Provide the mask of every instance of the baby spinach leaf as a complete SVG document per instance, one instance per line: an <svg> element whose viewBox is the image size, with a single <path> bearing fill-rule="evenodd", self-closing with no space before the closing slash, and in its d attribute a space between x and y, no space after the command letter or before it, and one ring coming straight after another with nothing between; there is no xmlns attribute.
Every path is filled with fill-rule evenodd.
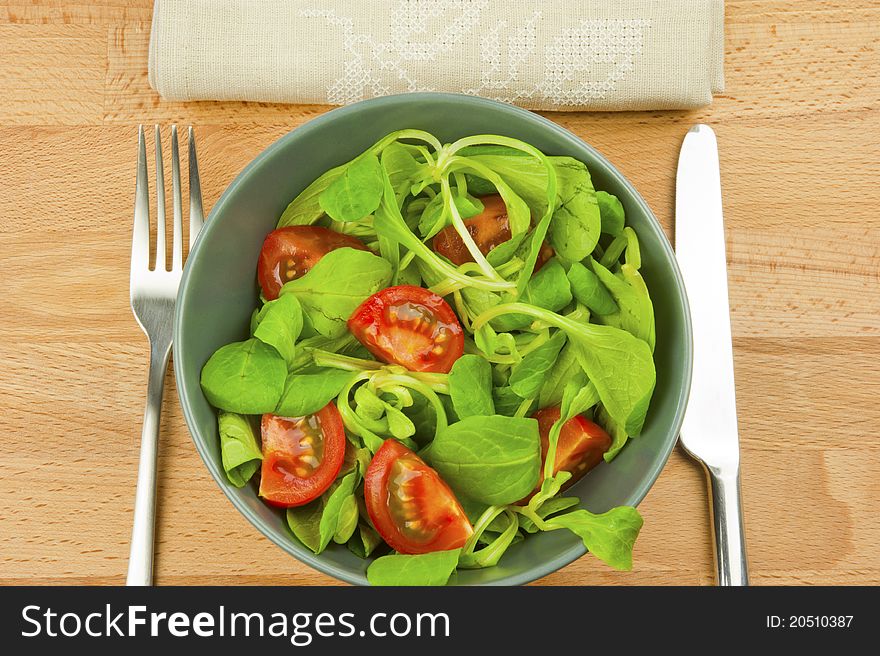
<svg viewBox="0 0 880 656"><path fill-rule="evenodd" d="M564 528L570 530L581 538L585 546L591 553L614 569L627 571L632 569L632 550L644 520L635 508L627 506L620 506L598 516L583 509L550 518L546 522L550 528Z"/></svg>
<svg viewBox="0 0 880 656"><path fill-rule="evenodd" d="M333 536L333 541L338 544L345 544L353 535L358 526L359 516L357 503L355 495L352 494L344 498L340 506L336 531Z"/></svg>
<svg viewBox="0 0 880 656"><path fill-rule="evenodd" d="M601 229L600 211L590 176L586 166L576 160L564 158L553 163L557 176L558 192L560 203L554 213L549 230L550 240L553 247L560 256L570 261L580 261L592 252L599 240Z"/></svg>
<svg viewBox="0 0 880 656"><path fill-rule="evenodd" d="M274 347L267 345L254 337L245 341L228 344L220 348L209 359L201 372L201 386L207 400L216 408L241 414L261 414L273 411L281 397L287 372L287 366L283 358Z"/></svg>
<svg viewBox="0 0 880 656"><path fill-rule="evenodd" d="M368 154L353 161L345 170L342 175L334 180L319 196L319 202L322 210L333 219L339 221L357 221L374 212L379 205L383 191L383 173L381 164L375 155Z"/></svg>
<svg viewBox="0 0 880 656"><path fill-rule="evenodd" d="M529 281L519 301L541 308L553 311L561 310L571 302L572 296L570 285L564 269L557 259L553 258L542 267ZM527 316L514 314L504 315L493 321L493 325L497 330L508 331L522 329L531 323L532 319Z"/></svg>
<svg viewBox="0 0 880 656"><path fill-rule="evenodd" d="M518 418L494 415L466 417L442 430L431 444L430 462L456 493L488 505L506 505L520 500L530 492L536 483L540 464L540 442L537 421L530 418Z"/></svg>
<svg viewBox="0 0 880 656"><path fill-rule="evenodd" d="M256 437L254 429L247 417L233 413L221 411L218 416L218 428L220 439L222 464L230 483L237 487L243 487L260 467L262 456L261 449Z"/></svg>
<svg viewBox="0 0 880 656"><path fill-rule="evenodd" d="M630 434L637 435L641 430L656 380L656 375L650 347L647 343L621 330L606 326L584 327L582 337L573 339L576 346L575 354L591 382L595 385L599 395L612 417L621 422Z"/></svg>
<svg viewBox="0 0 880 656"><path fill-rule="evenodd" d="M390 264L392 274L389 283L391 286L399 284L400 247L398 243L390 239L385 235L377 235L377 241L379 249L379 253L382 258Z"/></svg>
<svg viewBox="0 0 880 656"><path fill-rule="evenodd" d="M317 554L322 551L321 545L320 524L324 509L324 500L320 497L305 505L287 509L286 516L288 526L296 538L312 551Z"/></svg>
<svg viewBox="0 0 880 656"><path fill-rule="evenodd" d="M355 487L358 481L359 471L353 471L336 481L324 495L324 506L319 525L319 533L320 537L318 553L322 552L337 533L348 518L346 514L348 512L349 498L353 498Z"/></svg>
<svg viewBox="0 0 880 656"><path fill-rule="evenodd" d="M495 406L495 412L500 415L511 417L514 415L523 403L524 399L513 391L509 386L494 387L493 394L493 398ZM534 399L525 414L530 415L535 407Z"/></svg>
<svg viewBox="0 0 880 656"><path fill-rule="evenodd" d="M645 283L638 271L631 264L622 264L620 274L614 274L600 264L594 261L592 265L597 277L612 296L618 309L616 312L604 313L597 310L596 317L597 322L619 328L645 341L653 351L655 344L655 323L653 306Z"/></svg>
<svg viewBox="0 0 880 656"><path fill-rule="evenodd" d="M428 203L425 207L419 219L417 227L419 233L425 239L429 239L437 234L446 226L449 219L442 195L437 193Z"/></svg>
<svg viewBox="0 0 880 656"><path fill-rule="evenodd" d="M323 256L311 270L302 277L288 282L281 289L280 295L293 294L298 298L312 325L318 333L326 337L339 337L347 331L346 322L354 311L366 298L387 286L391 278L391 265L384 259L370 252L341 247Z"/></svg>
<svg viewBox="0 0 880 656"><path fill-rule="evenodd" d="M313 365L313 351L317 350L334 352L339 354L359 356L361 352L366 351L350 332L346 332L336 337L328 337L318 334L314 334L310 337L304 338L302 334L297 344L296 354L293 364L288 366L290 372L309 373L311 369L316 369ZM368 358L372 356L367 352ZM307 320L306 314L303 320Z"/></svg>
<svg viewBox="0 0 880 656"><path fill-rule="evenodd" d="M356 404L356 412L362 419L369 420L378 421L384 416L386 408L386 404L380 399L369 383L358 387L354 393L354 400Z"/></svg>
<svg viewBox="0 0 880 656"><path fill-rule="evenodd" d="M396 195L401 198L408 193L411 186L423 177L428 174L427 166L417 161L408 147L396 142L386 147L381 154L380 161L388 176Z"/></svg>
<svg viewBox="0 0 880 656"><path fill-rule="evenodd" d="M622 233L614 238L607 248L599 261L602 266L608 269L614 268L627 246L628 240L626 234Z"/></svg>
<svg viewBox="0 0 880 656"><path fill-rule="evenodd" d="M600 406L596 414L596 420L606 431L612 439L612 443L610 447L603 456L606 462L612 461L619 453L629 439L625 429L609 415L603 406Z"/></svg>
<svg viewBox="0 0 880 656"><path fill-rule="evenodd" d="M348 542L347 545L350 551L359 557L365 559L371 555L373 551L383 543L382 539L375 530L364 521L360 521L356 530Z"/></svg>
<svg viewBox="0 0 880 656"><path fill-rule="evenodd" d="M277 226L278 228L295 225L310 225L319 219L324 213L319 198L330 185L343 175L350 162L325 172L313 182L294 199L286 208L279 219Z"/></svg>
<svg viewBox="0 0 880 656"><path fill-rule="evenodd" d="M497 190L494 184L490 181L483 178L476 174L471 173L467 173L466 178L469 191L477 196L482 196L491 195L497 193Z"/></svg>
<svg viewBox="0 0 880 656"><path fill-rule="evenodd" d="M461 356L453 365L448 377L450 395L457 414L461 418L469 417L475 415L491 415L495 414L492 392L492 372L490 363L479 355L466 354Z"/></svg>
<svg viewBox="0 0 880 656"><path fill-rule="evenodd" d="M601 219L601 232L615 236L623 232L625 219L624 209L619 199L615 196L604 191L596 191L596 198Z"/></svg>
<svg viewBox="0 0 880 656"><path fill-rule="evenodd" d="M317 412L338 396L341 391L354 374L353 372L337 370L327 368L319 373L300 374L296 373L288 375L284 386L284 390L273 414L288 417L301 417Z"/></svg>
<svg viewBox="0 0 880 656"><path fill-rule="evenodd" d="M566 383L582 371L580 364L575 354L575 347L568 342L562 349L553 367L548 373L538 393L538 407L543 408L556 406L561 403Z"/></svg>
<svg viewBox="0 0 880 656"><path fill-rule="evenodd" d="M608 290L602 283L595 273L578 262L572 262L567 275L571 285L571 290L575 299L597 314L609 315L618 311L618 307Z"/></svg>
<svg viewBox="0 0 880 656"><path fill-rule="evenodd" d="M492 384L495 386L504 386L508 385L510 374L510 370L508 366L497 364L492 367Z"/></svg>
<svg viewBox="0 0 880 656"><path fill-rule="evenodd" d="M563 400L561 406L561 417L565 417L563 423L567 421L575 416L583 413L597 404L600 399L597 391L594 385L584 377L584 379L576 379L568 383L563 396Z"/></svg>
<svg viewBox="0 0 880 656"><path fill-rule="evenodd" d="M528 234L526 231L512 237L508 240L491 249L486 256L487 260L493 267L497 267L509 261L517 252Z"/></svg>
<svg viewBox="0 0 880 656"><path fill-rule="evenodd" d="M369 384L359 386L355 391L354 398L356 405L355 412L360 421L370 432L380 434L388 434L400 440L404 440L414 435L416 430L415 426L408 416L399 408L380 397ZM407 390L404 390L412 403L412 399ZM386 394L389 399L394 395Z"/></svg>
<svg viewBox="0 0 880 656"><path fill-rule="evenodd" d="M395 554L381 557L372 562L367 570L367 577L370 584L378 586L441 586L446 584L456 568L461 549L414 555Z"/></svg>
<svg viewBox="0 0 880 656"><path fill-rule="evenodd" d="M625 259L625 263L637 270L641 267L641 253L637 235L631 227L625 227L623 232L627 240Z"/></svg>
<svg viewBox="0 0 880 656"><path fill-rule="evenodd" d="M469 521L472 525L476 524L487 509L489 505L475 501L464 496L459 495L457 498Z"/></svg>
<svg viewBox="0 0 880 656"><path fill-rule="evenodd" d="M534 398L544 383L547 373L552 369L567 338L565 332L560 330L555 333L548 341L526 355L521 362L512 369L509 381L510 389L524 399L529 398Z"/></svg>
<svg viewBox="0 0 880 656"><path fill-rule="evenodd" d="M255 308L251 315L249 326L249 333L252 338L260 319L262 318L260 315L262 308ZM261 303L262 301L262 292L261 294Z"/></svg>
<svg viewBox="0 0 880 656"><path fill-rule="evenodd" d="M397 284L402 285L423 286L420 272L417 263L413 261L403 268L399 270Z"/></svg>
<svg viewBox="0 0 880 656"><path fill-rule="evenodd" d="M386 403L386 416L388 423L388 430L392 437L402 440L410 437L415 434L415 427L413 423L401 410Z"/></svg>
<svg viewBox="0 0 880 656"><path fill-rule="evenodd" d="M474 318L483 312L501 302L501 297L497 293L477 288L470 288L466 287L461 290L461 295L470 318Z"/></svg>
<svg viewBox="0 0 880 656"><path fill-rule="evenodd" d="M260 311L257 317L253 336L276 349L282 356L288 364L294 362L295 346L303 327L302 306L295 295L285 295L265 304Z"/></svg>
<svg viewBox="0 0 880 656"><path fill-rule="evenodd" d="M415 431L412 437L419 445L425 445L434 437L437 423L437 413L432 403L422 394L417 393L413 395L413 405L401 411L410 419L413 424Z"/></svg>
<svg viewBox="0 0 880 656"><path fill-rule="evenodd" d="M569 283L564 269L556 258L549 261L533 276L520 300L527 303L553 311L560 310L571 302L572 296Z"/></svg>

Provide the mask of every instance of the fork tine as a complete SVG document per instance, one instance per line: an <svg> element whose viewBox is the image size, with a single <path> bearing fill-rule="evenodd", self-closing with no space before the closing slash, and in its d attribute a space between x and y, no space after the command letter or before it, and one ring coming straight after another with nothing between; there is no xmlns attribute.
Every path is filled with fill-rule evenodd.
<svg viewBox="0 0 880 656"><path fill-rule="evenodd" d="M149 269L149 196L147 176L146 154L143 124L138 130L138 152L136 182L136 194L134 215L132 245L131 272L133 276Z"/></svg>
<svg viewBox="0 0 880 656"><path fill-rule="evenodd" d="M155 131L156 181L157 211L156 249L154 270L163 272L166 268L166 214L164 176L164 169L162 153L160 128L156 123Z"/></svg>
<svg viewBox="0 0 880 656"><path fill-rule="evenodd" d="M191 249L204 223L202 199L194 133L193 127L191 125L188 130L189 158L188 166L189 176L190 206L189 215L190 226L189 245Z"/></svg>
<svg viewBox="0 0 880 656"><path fill-rule="evenodd" d="M183 265L182 240L182 198L180 172L179 155L178 133L176 124L172 126L172 176L173 198L173 239L172 262L172 270L180 271Z"/></svg>

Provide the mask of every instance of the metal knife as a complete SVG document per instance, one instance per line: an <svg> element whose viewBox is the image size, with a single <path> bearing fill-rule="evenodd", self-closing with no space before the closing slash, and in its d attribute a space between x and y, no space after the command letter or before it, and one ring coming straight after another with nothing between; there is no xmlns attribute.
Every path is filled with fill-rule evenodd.
<svg viewBox="0 0 880 656"><path fill-rule="evenodd" d="M718 581L721 586L748 586L748 574L741 505L739 443L735 397L734 374L718 149L715 134L708 125L694 125L686 135L680 153L677 171L675 245L678 262L683 275L692 316L694 347L694 369L689 401L680 437L683 448L704 466L708 476Z"/></svg>

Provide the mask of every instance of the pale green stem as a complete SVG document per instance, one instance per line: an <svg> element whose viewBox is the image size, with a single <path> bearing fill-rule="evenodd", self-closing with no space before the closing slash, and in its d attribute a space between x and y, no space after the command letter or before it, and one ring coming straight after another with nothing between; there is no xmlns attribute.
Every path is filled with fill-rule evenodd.
<svg viewBox="0 0 880 656"><path fill-rule="evenodd" d="M491 265L490 265L470 234L466 227L455 202L453 198L448 178L444 176L441 180L441 191L451 215L453 225L464 243L474 261L479 267L482 273L488 278L494 280L503 280Z"/></svg>
<svg viewBox="0 0 880 656"><path fill-rule="evenodd" d="M479 538L482 534L495 518L505 511L505 506L489 506L483 513L474 525L474 531L463 547L462 553L467 554L473 553Z"/></svg>
<svg viewBox="0 0 880 656"><path fill-rule="evenodd" d="M534 399L524 399L518 407L514 414L515 417L520 418L525 417L534 401Z"/></svg>

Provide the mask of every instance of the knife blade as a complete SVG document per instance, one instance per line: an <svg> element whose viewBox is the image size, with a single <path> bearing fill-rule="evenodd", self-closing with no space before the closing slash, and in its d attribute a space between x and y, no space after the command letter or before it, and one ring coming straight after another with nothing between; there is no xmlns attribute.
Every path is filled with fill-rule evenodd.
<svg viewBox="0 0 880 656"><path fill-rule="evenodd" d="M686 135L681 150L677 169L675 247L677 258L684 280L692 317L694 349L693 377L688 405L680 435L680 443L690 455L703 464L709 481L717 572L719 585L748 585L748 573L741 508L739 441L736 410L733 359L718 147L714 132L708 125L694 125Z"/></svg>

